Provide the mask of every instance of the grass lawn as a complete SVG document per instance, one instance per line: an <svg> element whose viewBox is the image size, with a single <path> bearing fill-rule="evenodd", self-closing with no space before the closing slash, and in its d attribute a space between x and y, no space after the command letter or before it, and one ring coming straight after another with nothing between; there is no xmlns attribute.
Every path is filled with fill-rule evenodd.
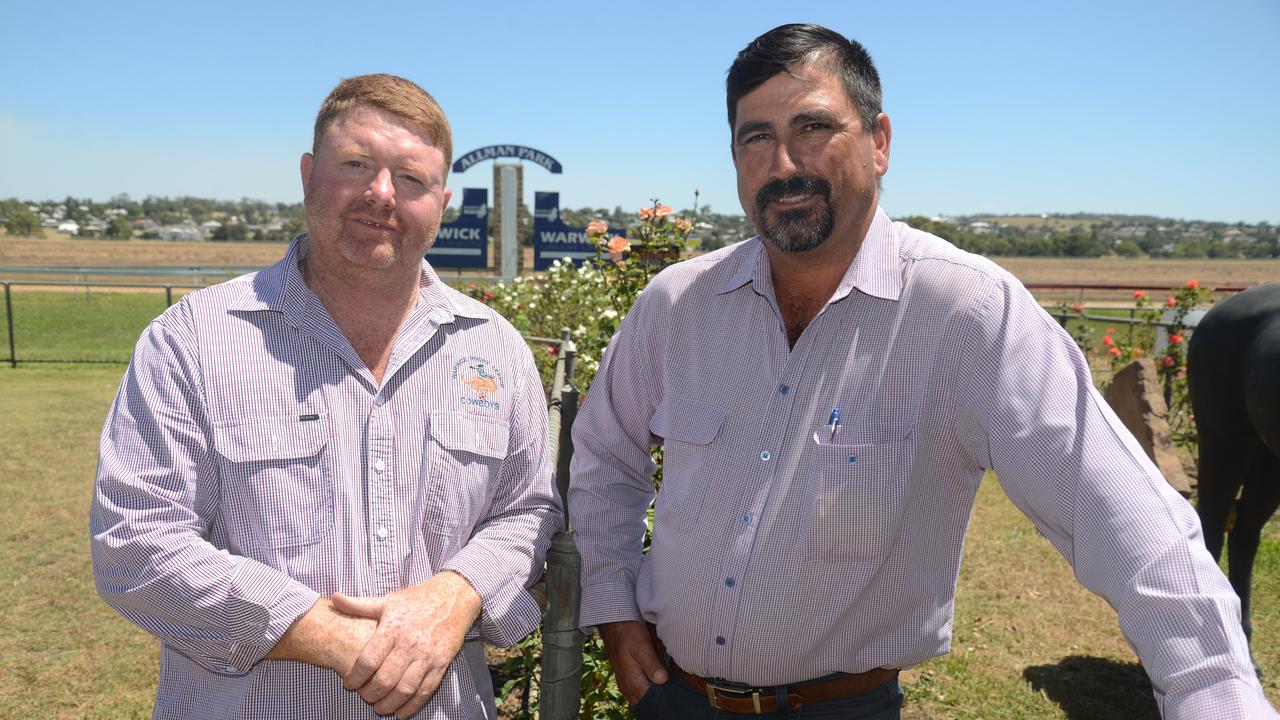
<svg viewBox="0 0 1280 720"><path fill-rule="evenodd" d="M0 583L9 593L0 609L0 717L123 718L149 717L157 671L157 643L100 602L93 587L87 537L88 513L98 433L123 367L29 366L0 370L0 504L5 516L0 528ZM1071 718L1156 718L1146 679L1120 634L1111 608L1079 587L1065 562L1008 501L993 480L979 492L957 596L955 641L952 653L905 673L906 718ZM1273 704L1280 701L1280 522L1268 526L1255 578L1254 651L1267 674L1265 686Z"/></svg>
<svg viewBox="0 0 1280 720"><path fill-rule="evenodd" d="M6 600L0 607L0 717L111 718L149 717L158 663L158 645L100 601L93 586L88 539L88 517L98 433L124 368L112 367L38 367L0 368L0 504L5 519L0 531L0 585L6 588Z"/></svg>
<svg viewBox="0 0 1280 720"><path fill-rule="evenodd" d="M84 289L15 285L11 289L15 351L19 362L102 362L127 363L138 337L147 324L167 308L164 288L115 290L99 288ZM9 359L7 317L0 311L0 343L0 358ZM175 303L184 291L174 290L173 297Z"/></svg>

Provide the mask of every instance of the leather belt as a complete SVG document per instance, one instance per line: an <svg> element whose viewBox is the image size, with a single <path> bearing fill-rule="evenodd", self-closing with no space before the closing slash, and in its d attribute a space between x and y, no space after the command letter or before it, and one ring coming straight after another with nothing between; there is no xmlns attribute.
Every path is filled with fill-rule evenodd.
<svg viewBox="0 0 1280 720"><path fill-rule="evenodd" d="M786 710L794 710L802 705L847 698L880 688L896 677L899 671L895 669L877 668L860 673L840 676L832 679L782 686L786 700ZM735 713L758 714L778 711L778 687L752 687L709 680L683 670L668 657L669 668L672 672L706 694L711 707Z"/></svg>

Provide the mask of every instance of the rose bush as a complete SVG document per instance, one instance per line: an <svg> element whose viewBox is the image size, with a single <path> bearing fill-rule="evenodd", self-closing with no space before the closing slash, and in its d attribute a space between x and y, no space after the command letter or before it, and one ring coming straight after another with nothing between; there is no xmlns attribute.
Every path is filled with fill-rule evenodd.
<svg viewBox="0 0 1280 720"><path fill-rule="evenodd" d="M579 265L556 261L546 273L517 277L513 282L483 287L470 284L465 291L472 297L495 308L527 337L559 338L562 328L568 328L578 350L574 384L585 394L598 369L604 350L627 312L653 276L678 259L688 247L693 222L673 216L672 209L655 201L639 212L640 222L626 230L626 235L610 235L607 223L593 219L586 228L600 255ZM618 689L599 635L586 639L580 718L626 718L626 702ZM524 688L524 702L514 717L530 720L537 717L536 689L541 651L541 634L536 632L517 645L516 651L507 660L502 673L509 678L498 690L503 699L516 688ZM554 347L542 345L544 349L534 353L545 387L551 387L556 357ZM661 448L653 454L659 468L655 483L661 478Z"/></svg>

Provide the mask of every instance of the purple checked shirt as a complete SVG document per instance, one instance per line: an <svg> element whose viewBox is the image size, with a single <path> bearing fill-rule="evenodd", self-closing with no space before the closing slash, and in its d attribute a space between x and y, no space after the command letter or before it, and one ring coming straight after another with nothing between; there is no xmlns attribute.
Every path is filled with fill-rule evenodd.
<svg viewBox="0 0 1280 720"><path fill-rule="evenodd" d="M481 641L509 646L536 627L541 613L526 588L541 572L545 550L561 516L548 454L545 398L528 346L511 326L490 309L445 286L424 261L418 302L401 326L380 386L298 273L309 239L302 234L276 266L186 296L149 326L140 339L103 431L91 522L96 587L109 604L163 642L155 715L159 718L376 718L375 712L332 671L298 662L262 660L283 634L318 598L338 591L355 596L377 596L424 581L445 569L468 578L483 599L480 618L421 718L493 718L493 693Z"/></svg>
<svg viewBox="0 0 1280 720"><path fill-rule="evenodd" d="M974 497L985 469L993 469L1006 493L1072 564L1081 582L1116 607L1124 634L1140 655L1166 718L1275 718L1254 676L1240 624L1238 598L1204 548L1193 508L1174 492L1096 391L1077 345L1011 275L990 262L877 213L864 243L830 300L790 349L772 286L768 257L757 238L667 268L645 290L615 336L575 424L570 509L583 559L582 625L643 618L653 622L675 662L692 673L756 685L773 685L880 667L907 668L950 650L955 585ZM646 508L654 498L649 448L664 445L664 475L656 506L651 551L641 554Z"/></svg>

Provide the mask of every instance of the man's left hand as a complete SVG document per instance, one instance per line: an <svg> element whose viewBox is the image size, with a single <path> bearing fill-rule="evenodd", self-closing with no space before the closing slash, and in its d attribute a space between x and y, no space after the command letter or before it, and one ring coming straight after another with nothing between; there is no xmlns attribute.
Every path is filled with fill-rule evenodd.
<svg viewBox="0 0 1280 720"><path fill-rule="evenodd" d="M437 574L427 581L380 597L353 598L337 593L332 598L334 607L343 613L377 620L377 626L350 671L343 676L345 688L356 691L381 715L395 713L397 718L408 718L422 708L434 694L450 664L459 652L466 632L480 612L481 600L467 580L457 573L446 571Z"/></svg>

